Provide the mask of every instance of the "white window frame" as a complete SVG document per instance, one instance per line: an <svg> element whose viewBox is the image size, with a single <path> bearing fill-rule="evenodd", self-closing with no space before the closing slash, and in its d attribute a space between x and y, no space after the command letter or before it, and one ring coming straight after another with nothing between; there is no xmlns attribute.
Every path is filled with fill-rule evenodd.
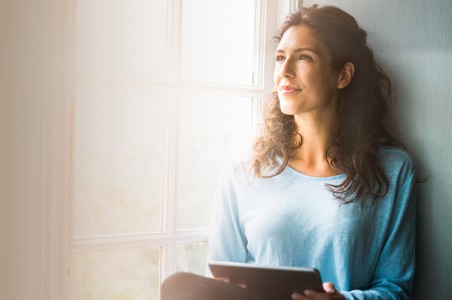
<svg viewBox="0 0 452 300"><path fill-rule="evenodd" d="M177 209L174 194L177 163L176 159L177 139L168 139L165 162L167 171L164 189L167 193L164 199L163 212L166 217L166 227L162 225L162 233L150 234L139 234L83 239L72 239L72 213L71 184L60 187L59 191L61 202L55 201L51 204L56 208L46 214L56 217L54 223L61 227L60 241L53 240L52 245L57 246L60 254L58 262L52 262L59 266L57 272L49 277L46 287L53 286L58 292L46 299L72 299L72 292L71 263L73 251L97 250L126 247L147 246L161 246L161 259L160 281L176 271L176 254L174 250L178 243L197 242L207 241L207 228L180 232L176 231L176 215ZM261 14L256 16L256 28L260 28L258 36L263 37L256 41L257 46L255 55L258 68L257 84L255 86L227 85L180 80L180 70L177 60L181 57L177 50L181 40L180 28L181 0L170 0L168 10L171 16L168 20L168 28L176 33L173 39L168 41L168 49L171 49L171 58L167 71L169 81L153 81L122 78L114 78L79 76L75 76L75 84L85 84L97 86L112 85L124 87L151 87L166 92L167 112L168 117L177 116L177 98L180 92L193 91L212 92L218 94L253 97L253 121L256 125L260 119L263 103L273 87L273 56L274 48L273 38L277 31L277 25L281 23L281 16L285 16L288 11L297 8L301 1L287 0L267 0L257 1L261 9ZM59 170L57 174L61 175L60 182L71 183L70 158L70 145L67 139L55 141L59 150L65 153L61 159L67 167ZM75 19L73 10L76 0L66 0L66 25L70 32L64 42L69 46L73 46L74 26ZM62 107L62 113L58 118L71 117L72 104L66 102ZM61 137L71 136L71 125L66 122L67 127L63 127ZM169 131L170 135L175 136L177 120L173 119L170 123ZM72 99L72 89L69 84L66 88L65 100ZM72 49L67 49L68 60L66 65L71 66ZM69 83L72 79L70 66L65 70ZM60 278L55 286L50 281L56 277ZM51 263L55 258L48 257L46 262Z"/></svg>

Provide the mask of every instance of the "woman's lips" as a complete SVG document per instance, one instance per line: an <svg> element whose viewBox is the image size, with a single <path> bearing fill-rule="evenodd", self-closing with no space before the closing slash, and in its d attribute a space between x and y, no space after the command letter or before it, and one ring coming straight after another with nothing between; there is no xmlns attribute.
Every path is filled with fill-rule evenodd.
<svg viewBox="0 0 452 300"><path fill-rule="evenodd" d="M290 86L282 86L279 91L282 94L288 94L299 91L301 90Z"/></svg>

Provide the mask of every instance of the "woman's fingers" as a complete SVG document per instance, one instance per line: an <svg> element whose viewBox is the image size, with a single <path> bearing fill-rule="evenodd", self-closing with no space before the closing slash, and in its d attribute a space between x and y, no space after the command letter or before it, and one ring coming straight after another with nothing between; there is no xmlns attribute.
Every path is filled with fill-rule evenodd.
<svg viewBox="0 0 452 300"><path fill-rule="evenodd" d="M323 287L326 293L333 294L337 291L336 290L334 284L330 282L324 282L323 285Z"/></svg>
<svg viewBox="0 0 452 300"><path fill-rule="evenodd" d="M230 283L230 279L226 277L213 277L213 279L225 282L226 283Z"/></svg>
<svg viewBox="0 0 452 300"><path fill-rule="evenodd" d="M213 279L221 281L227 283L231 283L230 279L226 277L213 277ZM242 288L246 288L246 284L236 284L237 286Z"/></svg>
<svg viewBox="0 0 452 300"><path fill-rule="evenodd" d="M291 299L294 300L345 300L345 297L336 290L333 284L327 283L328 284L324 284L324 286L325 292L319 292L311 290L305 290L303 294L294 293L291 295Z"/></svg>
<svg viewBox="0 0 452 300"><path fill-rule="evenodd" d="M308 300L311 298L308 298L302 295L297 293L293 293L291 296L291 299L294 300Z"/></svg>

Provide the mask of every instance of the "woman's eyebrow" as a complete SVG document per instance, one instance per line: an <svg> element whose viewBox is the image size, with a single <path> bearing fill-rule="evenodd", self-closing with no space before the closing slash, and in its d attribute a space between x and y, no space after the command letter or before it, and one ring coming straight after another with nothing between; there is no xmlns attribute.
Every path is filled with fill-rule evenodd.
<svg viewBox="0 0 452 300"><path fill-rule="evenodd" d="M313 53L319 54L317 53L319 52L314 49L306 47L300 47L302 48L298 48L293 51L293 52L297 53L305 51L315 52ZM277 48L276 53L284 53L286 52L282 49L278 49Z"/></svg>

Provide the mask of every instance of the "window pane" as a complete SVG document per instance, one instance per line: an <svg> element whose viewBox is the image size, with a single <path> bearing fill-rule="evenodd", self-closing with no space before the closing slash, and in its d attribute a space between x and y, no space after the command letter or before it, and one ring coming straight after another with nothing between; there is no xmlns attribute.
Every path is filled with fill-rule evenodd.
<svg viewBox="0 0 452 300"><path fill-rule="evenodd" d="M255 9L256 5L254 0L183 0L182 52L182 66L181 73L183 79L224 83L243 84L252 85L255 57Z"/></svg>
<svg viewBox="0 0 452 300"><path fill-rule="evenodd" d="M207 261L207 252L208 248L207 246L207 242L197 242L195 243L185 244L181 244L177 246L177 267L176 271L178 272L182 271L189 272L201 275L205 275L206 271Z"/></svg>
<svg viewBox="0 0 452 300"><path fill-rule="evenodd" d="M168 59L167 38L167 0L154 1L142 0L129 0L125 1L117 0L78 0L76 4L76 68L78 72L87 73L91 75L97 75L131 77L142 77L163 79L165 75L165 69Z"/></svg>
<svg viewBox="0 0 452 300"><path fill-rule="evenodd" d="M136 299L157 300L159 292L159 257L160 255L158 246L153 248L110 250L90 252L75 252L73 258L73 276L74 280L73 295L73 300L96 300L103 299L107 300L120 299Z"/></svg>
<svg viewBox="0 0 452 300"><path fill-rule="evenodd" d="M164 133L165 120L164 113L164 94L145 90L88 88L79 88L76 95L74 125L73 162L74 233L76 237L82 237L109 234L122 234L134 232L155 231L160 230L161 219L164 151L165 138Z"/></svg>
<svg viewBox="0 0 452 300"><path fill-rule="evenodd" d="M252 126L252 99L248 98L192 94L194 95L182 95L180 105L179 149L178 162L177 213L178 218L177 223L179 229L187 229L208 227L210 219L210 209L222 166L226 158L242 150L249 145Z"/></svg>

